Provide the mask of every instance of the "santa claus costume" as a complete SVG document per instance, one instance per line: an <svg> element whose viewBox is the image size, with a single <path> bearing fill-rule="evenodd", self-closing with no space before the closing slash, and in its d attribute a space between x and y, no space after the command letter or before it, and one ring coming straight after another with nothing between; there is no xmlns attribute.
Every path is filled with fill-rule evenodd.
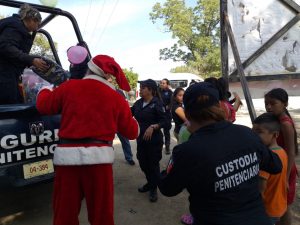
<svg viewBox="0 0 300 225"><path fill-rule="evenodd" d="M112 164L114 160L114 154L112 143L117 131L128 139L134 139L138 137L139 128L136 120L132 117L130 109L126 101L106 79L111 75L115 76L119 87L124 90L129 91L130 87L121 68L112 57L104 55L98 55L91 60L88 64L89 70L86 76L80 80L69 80L53 90L45 89L41 90L37 98L37 108L40 113L46 115L57 114L61 113L61 126L58 134L60 141L54 153L55 174L53 203L54 213L54 225L79 225L78 217L83 199L85 197L88 213L88 219L91 225L114 225L113 214L113 181Z"/></svg>

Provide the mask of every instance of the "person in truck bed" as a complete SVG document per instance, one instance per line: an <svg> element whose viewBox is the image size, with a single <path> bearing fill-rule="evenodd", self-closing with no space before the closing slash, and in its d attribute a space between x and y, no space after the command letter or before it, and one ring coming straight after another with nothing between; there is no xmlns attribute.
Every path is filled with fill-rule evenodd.
<svg viewBox="0 0 300 225"><path fill-rule="evenodd" d="M0 104L15 104L23 102L23 98L19 89L18 83L19 85L20 76L25 68L33 65L43 71L47 69L47 63L40 58L29 54L35 36L35 32L38 28L41 22L41 16L38 10L26 4L21 6L18 14L14 14L10 17L0 20Z"/></svg>

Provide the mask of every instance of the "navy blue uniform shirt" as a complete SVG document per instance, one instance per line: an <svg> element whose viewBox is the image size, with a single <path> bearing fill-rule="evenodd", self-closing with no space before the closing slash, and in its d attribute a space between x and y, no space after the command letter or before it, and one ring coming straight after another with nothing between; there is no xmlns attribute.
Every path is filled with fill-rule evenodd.
<svg viewBox="0 0 300 225"><path fill-rule="evenodd" d="M162 103L160 99L154 96L150 103L143 107L143 100L142 98L136 101L134 105L131 108L132 113L135 118L138 122L140 127L140 134L137 140L138 141L143 141L143 136L146 130L150 125L155 124L159 124L160 128L164 128L167 124L167 122L165 110ZM152 136L151 141L157 141L155 140L158 136L159 131L160 133L160 129L156 129L155 131L154 129Z"/></svg>
<svg viewBox="0 0 300 225"><path fill-rule="evenodd" d="M170 111L170 106L172 98L173 92L169 89L166 90L160 89L160 93L163 103L163 104L166 108L167 106L169 107L168 111Z"/></svg>
<svg viewBox="0 0 300 225"><path fill-rule="evenodd" d="M186 188L190 195L189 199L190 203L190 211L195 219L195 225L258 225L271 225L265 212L258 186L258 176L259 168L270 173L276 173L280 172L282 167L280 159L262 143L258 136L247 127L239 125L235 125L225 121L223 121L202 128L193 134L188 141L175 147L168 168L168 172L162 179L159 185L160 192L167 196L175 196Z"/></svg>
<svg viewBox="0 0 300 225"><path fill-rule="evenodd" d="M25 26L21 20L19 15L15 14L13 16L5 18L0 21L0 68L4 67L4 65L6 69L11 68L12 71L16 73L16 76L19 76L26 66L31 66L35 56L29 55L30 50L32 46L35 35L33 32L33 34L29 33ZM7 65L7 64L11 66L9 67Z"/></svg>
<svg viewBox="0 0 300 225"><path fill-rule="evenodd" d="M19 78L23 71L26 66L31 66L35 56L29 55L30 50L32 46L35 35L35 33L29 33L19 15L15 14L13 16L5 18L0 21L0 104L14 104L23 102L23 98L18 88Z"/></svg>

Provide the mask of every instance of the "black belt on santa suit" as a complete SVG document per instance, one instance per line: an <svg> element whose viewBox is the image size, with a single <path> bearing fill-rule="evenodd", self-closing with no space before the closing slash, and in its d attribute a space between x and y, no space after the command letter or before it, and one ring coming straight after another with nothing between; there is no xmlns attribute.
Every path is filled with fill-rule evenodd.
<svg viewBox="0 0 300 225"><path fill-rule="evenodd" d="M59 140L59 144L105 144L111 146L112 146L113 142L111 141L100 140L91 138L74 139L64 139L64 138Z"/></svg>

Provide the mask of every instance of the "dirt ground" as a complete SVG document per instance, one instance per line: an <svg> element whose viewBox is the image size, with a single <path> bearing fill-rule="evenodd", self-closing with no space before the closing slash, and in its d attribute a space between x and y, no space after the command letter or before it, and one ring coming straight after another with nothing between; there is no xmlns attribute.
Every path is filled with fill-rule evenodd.
<svg viewBox="0 0 300 225"><path fill-rule="evenodd" d="M115 202L116 206L115 209L116 217L115 215L116 225L124 224L123 225L135 224L144 225L162 225L181 224L179 219L182 214L188 212L188 193L185 192L175 197L169 198L163 196L159 193L159 199L157 203L149 203L147 194L141 194L137 192L137 188L145 181L143 174L137 165L132 167L127 165L124 161L122 153L118 152L116 162L114 166L115 176L115 185L116 189L115 196ZM293 221L293 225L300 225L300 195L299 180L298 178L297 187L297 193L295 201L292 207ZM242 111L237 113L237 124L242 124L251 127L250 117ZM300 143L300 109L292 110L290 112L296 123L299 143ZM163 158L161 162L161 168L165 168L169 158L170 157L163 154ZM297 156L296 161L298 169L300 167L300 156ZM135 142L131 142L133 151L135 152ZM176 143L174 138L172 138L172 147ZM259 116L262 112L258 112Z"/></svg>
<svg viewBox="0 0 300 225"><path fill-rule="evenodd" d="M114 165L115 211L115 225L172 225L181 224L179 219L182 214L188 212L188 197L186 192L182 193L176 197L170 198L165 197L158 193L158 201L152 204L148 199L147 193L139 193L136 189L145 183L145 178L139 167L136 157L136 146L135 141L131 141L132 149L136 163L134 166L129 165L125 160L119 140L116 138L114 142L116 157ZM52 225L52 190L53 182L44 184L40 184L24 188L12 189L8 188L4 189L0 189L0 225ZM83 202L79 220L81 225L89 225L87 217L86 205ZM163 158L161 161L161 169L165 168L170 157L163 154ZM175 143L175 139L172 139L172 148Z"/></svg>
<svg viewBox="0 0 300 225"><path fill-rule="evenodd" d="M116 156L114 167L115 207L115 225L181 225L180 219L181 215L188 212L188 195L186 191L175 197L167 198L158 193L158 202L154 203L149 202L147 193L139 193L136 189L145 183L145 179L143 174L140 169L135 156L136 152L136 146L135 141L131 141L132 149L136 165L132 166L126 163L119 140L116 138L114 143ZM52 225L52 204L51 200L52 194L52 183L46 183L23 189L14 190L14 189L1 190L0 195L0 225ZM292 225L300 225L300 189L298 184L296 200L292 207L294 220ZM85 204L83 204L79 219L80 219L80 225L89 225L88 221ZM237 123L249 125L249 118L241 111L237 116ZM161 163L161 169L165 168L170 157L164 154ZM298 125L300 123L300 110L293 113L297 118ZM171 144L172 148L175 144L175 139L172 137ZM298 168L300 168L300 158L297 157Z"/></svg>
<svg viewBox="0 0 300 225"><path fill-rule="evenodd" d="M138 193L137 188L143 185L146 181L144 175L139 168L138 163L134 166L130 166L125 162L122 150L117 153L116 163L114 165L115 199L115 219L116 225L130 225L134 224L145 225L162 225L181 224L179 219L182 214L188 212L188 196L186 192L182 193L175 197L169 198L165 197L158 193L158 201L155 203L151 203L148 199L148 193ZM163 158L161 161L161 169L165 168L169 160L169 156L163 154ZM136 151L135 142L131 142L133 153L135 155ZM173 147L175 144L175 138L171 142ZM136 162L137 162L136 157L134 156ZM117 139L116 143L118 143Z"/></svg>
<svg viewBox="0 0 300 225"><path fill-rule="evenodd" d="M180 220L180 216L184 213L188 212L188 193L184 192L175 197L169 198L163 196L159 193L159 199L157 203L149 203L147 194L142 194L137 192L137 187L143 184L145 180L143 175L138 166L130 166L126 164L123 158L122 151L117 153L117 158L114 166L115 188L115 217L116 225L129 225L133 224L146 225L171 225L181 224ZM298 178L297 187L297 195L294 204L292 205L293 225L300 225L300 195L299 180ZM165 168L168 162L169 156L163 154L163 158L161 162L161 168ZM293 117L295 117L300 126L300 112L297 111L297 117L293 112ZM245 116L242 113L237 115L237 123ZM300 157L296 157L297 167L300 168ZM135 154L135 142L131 142L133 151ZM176 143L174 137L172 140L172 147ZM299 130L298 128L298 134L300 134ZM119 143L117 139L116 144Z"/></svg>

